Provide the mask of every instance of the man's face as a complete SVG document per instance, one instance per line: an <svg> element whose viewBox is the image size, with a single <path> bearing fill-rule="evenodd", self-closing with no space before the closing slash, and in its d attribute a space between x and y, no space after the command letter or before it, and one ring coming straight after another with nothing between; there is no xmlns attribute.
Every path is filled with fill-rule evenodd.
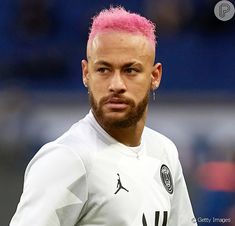
<svg viewBox="0 0 235 226"><path fill-rule="evenodd" d="M84 84L88 86L90 102L94 114L97 119L104 127L119 128L126 128L134 125L145 116L148 100L149 90L160 84L161 70L161 64L153 65L154 61L154 49L145 37L138 35L133 35L125 33L110 32L97 35L93 41L89 43L87 48L88 62L84 60L82 62Z"/></svg>

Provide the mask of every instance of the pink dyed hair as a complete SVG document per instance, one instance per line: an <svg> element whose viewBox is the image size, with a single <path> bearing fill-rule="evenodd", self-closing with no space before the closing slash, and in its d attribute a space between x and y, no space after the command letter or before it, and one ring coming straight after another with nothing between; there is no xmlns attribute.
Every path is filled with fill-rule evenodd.
<svg viewBox="0 0 235 226"><path fill-rule="evenodd" d="M122 7L110 7L110 9L105 9L101 11L98 15L93 18L92 26L91 26L89 35L88 42L92 41L97 34L103 33L109 31L118 31L125 32L133 34L140 34L144 36L149 40L151 44L155 46L156 44L155 28L155 24L149 20L135 13L131 13L127 11Z"/></svg>

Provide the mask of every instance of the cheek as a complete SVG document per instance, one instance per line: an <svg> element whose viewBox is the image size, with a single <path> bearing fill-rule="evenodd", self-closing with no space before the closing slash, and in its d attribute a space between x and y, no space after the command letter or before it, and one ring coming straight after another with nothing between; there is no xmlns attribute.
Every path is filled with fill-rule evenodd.
<svg viewBox="0 0 235 226"><path fill-rule="evenodd" d="M146 79L146 76L144 79L140 79L134 83L129 85L129 89L130 93L134 94L138 99L144 98L142 97L145 96L147 92L149 92L151 85L151 81L150 79Z"/></svg>
<svg viewBox="0 0 235 226"><path fill-rule="evenodd" d="M92 93L95 100L98 102L100 101L100 99L106 95L106 91L105 84L101 82L94 81L90 81L89 85L89 89Z"/></svg>
<svg viewBox="0 0 235 226"><path fill-rule="evenodd" d="M149 85L145 86L142 85L142 88L141 86L137 93L137 94L138 99L142 99L147 95L145 94L149 93L150 89L150 86Z"/></svg>

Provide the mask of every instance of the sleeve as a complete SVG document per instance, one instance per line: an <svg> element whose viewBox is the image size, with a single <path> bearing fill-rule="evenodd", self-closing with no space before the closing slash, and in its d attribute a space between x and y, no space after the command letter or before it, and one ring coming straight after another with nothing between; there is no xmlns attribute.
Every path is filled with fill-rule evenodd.
<svg viewBox="0 0 235 226"><path fill-rule="evenodd" d="M169 218L169 226L197 226L196 220L194 216L191 204L186 185L183 174L181 165L178 159L176 160L178 161L177 170L175 176L174 191L173 196L171 200L171 212Z"/></svg>
<svg viewBox="0 0 235 226"><path fill-rule="evenodd" d="M54 146L56 147L47 148L36 155L31 161L26 169L23 192L15 214L10 222L10 226L74 226L77 222L80 216L81 211L87 199L88 194L86 172L83 162L73 151L61 145Z"/></svg>

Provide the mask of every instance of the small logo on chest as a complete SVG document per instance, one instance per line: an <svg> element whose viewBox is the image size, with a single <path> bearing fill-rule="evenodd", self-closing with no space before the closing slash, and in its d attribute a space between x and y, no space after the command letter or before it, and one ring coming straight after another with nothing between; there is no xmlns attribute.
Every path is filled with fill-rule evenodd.
<svg viewBox="0 0 235 226"><path fill-rule="evenodd" d="M122 185L119 173L117 173L118 178L117 181L118 179L117 184L117 189L115 193L113 194L116 194L122 189L126 191L127 192L129 192L129 190L128 190Z"/></svg>
<svg viewBox="0 0 235 226"><path fill-rule="evenodd" d="M173 193L173 182L170 170L167 166L163 164L160 169L160 176L163 184L168 193L171 194Z"/></svg>

